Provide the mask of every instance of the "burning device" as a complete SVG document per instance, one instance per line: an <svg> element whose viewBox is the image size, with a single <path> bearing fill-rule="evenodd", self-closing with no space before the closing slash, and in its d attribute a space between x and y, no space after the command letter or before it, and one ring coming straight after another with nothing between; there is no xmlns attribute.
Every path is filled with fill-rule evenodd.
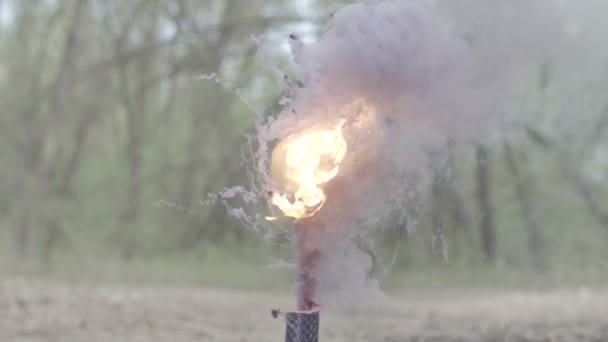
<svg viewBox="0 0 608 342"><path fill-rule="evenodd" d="M282 216L294 218L293 244L296 256L297 274L295 289L298 310L283 315L287 323L286 341L317 341L319 321L319 290L322 276L333 259L331 254L336 241L349 241L349 228L361 195L366 188L367 172L361 172L371 157L366 149L377 142L375 112L365 101L359 99L335 112L340 113L331 119L315 117L314 123L283 138L273 151L271 165L272 191L268 193L270 202L281 211ZM367 139L370 131L374 134L376 139ZM362 137L368 144L356 144ZM356 186L349 184L349 180L356 179ZM269 221L276 217L267 217Z"/></svg>
<svg viewBox="0 0 608 342"><path fill-rule="evenodd" d="M346 155L347 145L342 133L342 129L346 120L342 119L332 128L320 128L310 129L287 137L273 150L272 173L275 180L282 185L283 192L269 192L271 202L281 210L285 216L295 218L296 242L296 247L298 254L298 310L310 310L316 306L314 297L316 282L315 275L321 252L316 244L310 243L318 232L319 228L313 216L320 211L327 199L323 187L338 175L341 163Z"/></svg>
<svg viewBox="0 0 608 342"><path fill-rule="evenodd" d="M346 121L342 119L331 128L314 128L287 137L274 149L272 159L272 173L276 182L280 184L283 192L270 192L270 201L281 210L284 215L296 219L295 228L298 272L296 289L297 293L297 311L285 313L286 327L286 341L318 341L319 313L320 307L316 302L317 273L322 251L316 243L312 243L317 237L320 227L312 217L320 211L328 198L322 187L337 176L347 150L347 144L341 131Z"/></svg>

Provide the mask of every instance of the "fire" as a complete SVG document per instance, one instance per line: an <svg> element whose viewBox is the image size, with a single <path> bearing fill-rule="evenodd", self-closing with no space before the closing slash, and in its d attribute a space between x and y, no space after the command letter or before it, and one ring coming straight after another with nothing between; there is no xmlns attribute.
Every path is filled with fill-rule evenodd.
<svg viewBox="0 0 608 342"><path fill-rule="evenodd" d="M281 177L284 182L287 193L279 194L274 192L270 194L271 202L279 208L285 216L296 218L303 218L313 216L323 205L326 199L322 186L338 175L340 165L345 156L347 149L347 144L342 133L342 127L346 120L342 119L333 129L318 129L307 131L287 137L284 141L279 144L273 153L273 162L278 159Z"/></svg>

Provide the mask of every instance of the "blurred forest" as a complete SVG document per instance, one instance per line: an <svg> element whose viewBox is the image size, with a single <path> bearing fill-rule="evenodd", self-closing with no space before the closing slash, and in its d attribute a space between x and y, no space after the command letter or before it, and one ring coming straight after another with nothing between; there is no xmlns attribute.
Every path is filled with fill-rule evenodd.
<svg viewBox="0 0 608 342"><path fill-rule="evenodd" d="M241 0L0 0L0 261L5 272L137 276L155 275L174 280L182 277L208 283L254 286L250 277L275 258L288 257L291 251L268 245L246 229L220 205L202 205L208 194L227 186L249 183L241 158L257 113L277 111L281 89L250 37L262 36L288 69L292 67L286 40L292 31L312 39L323 31L332 1ZM606 99L605 107L579 105L581 113L572 113L569 130L557 130L534 115L524 131L487 144L475 144L451 149L447 172L434 172L432 189L405 226L385 231L379 240L385 266L391 266L392 285L410 281L455 283L548 281L556 284L604 281L608 276L608 98L605 93L607 74L583 92ZM551 67L539 64L537 75L530 75L530 104L523 111L552 111ZM230 88L199 77L215 72Z"/></svg>

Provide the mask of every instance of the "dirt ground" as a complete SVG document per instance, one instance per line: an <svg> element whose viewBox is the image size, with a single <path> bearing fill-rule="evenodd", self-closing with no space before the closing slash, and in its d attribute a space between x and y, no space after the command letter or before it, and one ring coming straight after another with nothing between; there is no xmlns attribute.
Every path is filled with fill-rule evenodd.
<svg viewBox="0 0 608 342"><path fill-rule="evenodd" d="M118 285L78 285L52 281L13 279L0 280L0 341L59 341L64 342L127 341L131 342L182 341L186 342L203 341L283 341L284 325L280 319L271 319L270 309L276 307L288 308L293 300L285 294L253 293L191 287ZM326 307L322 312L320 341L419 341L608 341L608 290L581 289L526 292L498 291L444 291L439 294L423 293L410 293L390 296L386 301L364 309L340 310Z"/></svg>

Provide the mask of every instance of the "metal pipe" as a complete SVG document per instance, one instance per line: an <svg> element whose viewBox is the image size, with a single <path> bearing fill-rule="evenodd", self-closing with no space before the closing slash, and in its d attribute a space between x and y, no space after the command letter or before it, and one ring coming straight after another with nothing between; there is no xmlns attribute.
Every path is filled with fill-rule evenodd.
<svg viewBox="0 0 608 342"><path fill-rule="evenodd" d="M319 311L320 313L320 308L318 306L309 311L300 311L288 312L284 314L286 325L286 329L285 342L318 342L318 336L320 321Z"/></svg>

